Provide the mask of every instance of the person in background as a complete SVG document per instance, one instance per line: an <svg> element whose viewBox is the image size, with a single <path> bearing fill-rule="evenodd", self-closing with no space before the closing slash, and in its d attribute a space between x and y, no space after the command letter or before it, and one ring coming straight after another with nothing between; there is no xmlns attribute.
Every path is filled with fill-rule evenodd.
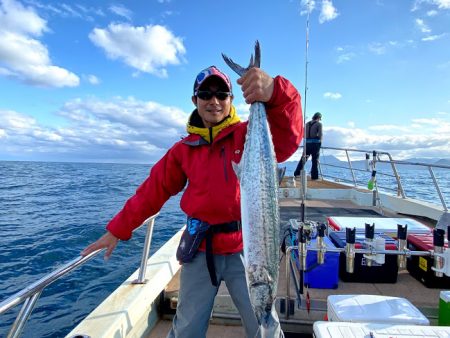
<svg viewBox="0 0 450 338"><path fill-rule="evenodd" d="M307 122L305 127L306 137L306 159L303 154L294 172L294 176L300 176L300 173L304 166L310 155L312 156L311 180L318 180L318 163L319 159L322 140L323 133L322 132L322 122L321 124L322 115L320 112L316 112L313 116L311 121Z"/></svg>
<svg viewBox="0 0 450 338"><path fill-rule="evenodd" d="M232 168L232 162L239 163L243 151L248 122L241 122L232 103L234 98L229 77L214 65L201 71L194 81L192 101L195 106L187 124L188 135L173 145L162 158L153 166L147 179L140 185L135 194L125 204L122 210L107 224L105 234L82 251L83 257L98 249L106 248L105 258L109 257L120 240L129 240L133 230L140 226L148 217L157 213L168 199L182 191L186 187L181 199L180 206L187 216L187 224L177 251L177 258L181 264L180 286L177 308L168 338L205 338L215 296L223 280L241 316L246 335L252 337L258 336L258 324L250 303L244 268L241 258L243 247L241 227L240 193L239 182ZM288 80L280 76L273 78L259 68L252 68L237 81L248 104L257 101L265 103L268 121L273 138L277 161L284 162L297 150L303 134L300 94Z"/></svg>

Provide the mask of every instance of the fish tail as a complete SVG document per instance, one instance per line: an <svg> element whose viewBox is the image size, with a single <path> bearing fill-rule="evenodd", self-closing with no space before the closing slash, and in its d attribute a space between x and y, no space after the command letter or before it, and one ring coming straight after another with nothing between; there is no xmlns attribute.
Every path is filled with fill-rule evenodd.
<svg viewBox="0 0 450 338"><path fill-rule="evenodd" d="M278 316L275 309L275 306L273 306L271 312L265 320L260 326L261 336L261 338L271 337L272 338L284 338L284 334L282 330L281 331L281 327Z"/></svg>
<svg viewBox="0 0 450 338"><path fill-rule="evenodd" d="M239 75L242 76L251 68L255 67L259 68L260 67L261 59L261 54L260 47L258 39L255 43L255 56L251 55L249 66L246 68L243 67L234 62L231 58L222 53L222 56L226 64L234 71Z"/></svg>

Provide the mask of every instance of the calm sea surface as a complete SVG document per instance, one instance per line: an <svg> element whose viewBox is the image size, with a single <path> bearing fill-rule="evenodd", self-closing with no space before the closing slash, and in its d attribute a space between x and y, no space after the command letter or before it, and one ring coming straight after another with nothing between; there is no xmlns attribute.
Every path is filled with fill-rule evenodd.
<svg viewBox="0 0 450 338"><path fill-rule="evenodd" d="M0 162L0 302L65 263L77 257L82 249L104 233L105 225L119 210L149 173L150 165L122 164L52 163L38 162ZM129 242L120 242L109 262L104 262L102 257L97 257L45 289L24 330L23 337L63 337L133 272L139 265L145 233L145 228L138 228ZM152 243L152 254L184 224L185 215L179 210L179 194L168 201L156 220ZM431 202L439 203L439 199L432 186L432 182L427 171L407 170L400 173L407 187L406 191L409 197L420 197ZM19 306L0 316L0 337L5 337L19 310ZM435 171L448 204L450 203L449 171ZM338 168L326 172L341 178L351 178L350 174L344 174ZM362 185L369 179L370 173L356 173ZM380 182L392 186L392 178L380 176ZM286 171L291 176L296 164L290 163Z"/></svg>

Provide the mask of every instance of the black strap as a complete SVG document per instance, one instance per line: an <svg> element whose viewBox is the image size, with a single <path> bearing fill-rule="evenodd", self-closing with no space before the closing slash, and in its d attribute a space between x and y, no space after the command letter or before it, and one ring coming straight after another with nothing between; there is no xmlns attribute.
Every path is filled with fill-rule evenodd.
<svg viewBox="0 0 450 338"><path fill-rule="evenodd" d="M214 259L212 248L212 243L213 235L217 233L229 233L239 231L241 228L241 221L234 221L232 222L224 223L220 224L212 225L208 228L205 239L206 241L206 259L207 267L209 272L212 285L217 287L218 283L215 270Z"/></svg>
<svg viewBox="0 0 450 338"><path fill-rule="evenodd" d="M207 267L209 272L212 285L217 287L218 283L215 271L214 259L212 251L212 242L213 232L211 231L211 227L207 230L206 237L206 259Z"/></svg>
<svg viewBox="0 0 450 338"><path fill-rule="evenodd" d="M241 221L233 221L231 222L225 223L212 225L211 224L210 229L214 234L219 233L228 233L235 232L241 230Z"/></svg>

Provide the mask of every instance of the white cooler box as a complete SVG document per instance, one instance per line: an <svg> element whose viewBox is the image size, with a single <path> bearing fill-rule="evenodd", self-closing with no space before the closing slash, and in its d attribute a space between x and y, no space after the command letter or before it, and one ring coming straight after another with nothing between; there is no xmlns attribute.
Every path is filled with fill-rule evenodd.
<svg viewBox="0 0 450 338"><path fill-rule="evenodd" d="M438 326L420 326L408 325L390 324L368 323L356 323L334 322L316 321L313 326L314 337L319 338L446 338L450 337L450 327Z"/></svg>
<svg viewBox="0 0 450 338"><path fill-rule="evenodd" d="M429 320L410 302L405 298L374 295L330 295L327 299L327 315L329 321L338 322L353 322L376 323L402 324L417 325L430 325Z"/></svg>

